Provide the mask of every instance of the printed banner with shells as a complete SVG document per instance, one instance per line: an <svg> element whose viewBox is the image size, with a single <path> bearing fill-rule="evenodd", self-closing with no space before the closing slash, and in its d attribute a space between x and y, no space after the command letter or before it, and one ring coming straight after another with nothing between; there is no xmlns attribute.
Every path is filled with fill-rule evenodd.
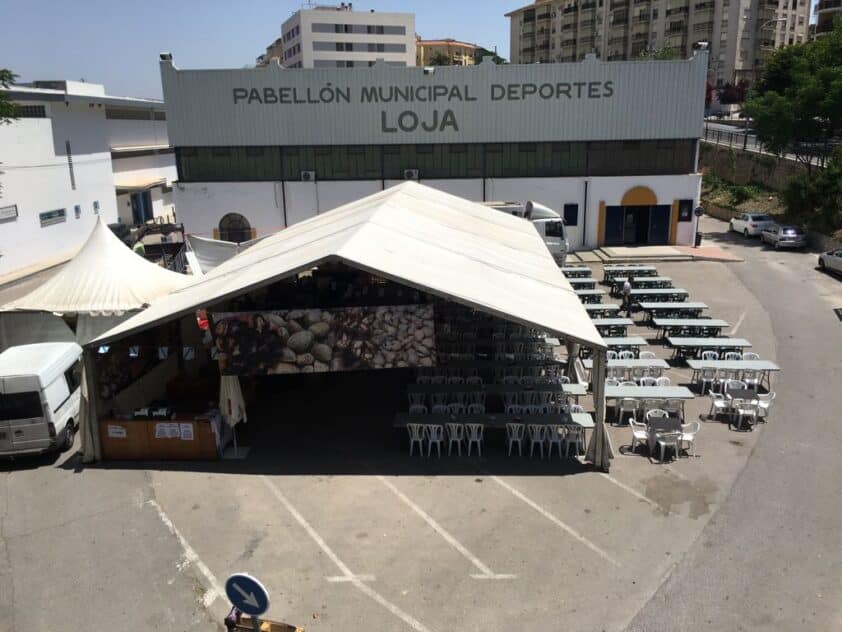
<svg viewBox="0 0 842 632"><path fill-rule="evenodd" d="M263 375L434 366L436 361L433 305L403 305L399 306L372 306L320 309L302 309L262 312L213 313L214 356L218 359L221 373L227 375Z"/></svg>

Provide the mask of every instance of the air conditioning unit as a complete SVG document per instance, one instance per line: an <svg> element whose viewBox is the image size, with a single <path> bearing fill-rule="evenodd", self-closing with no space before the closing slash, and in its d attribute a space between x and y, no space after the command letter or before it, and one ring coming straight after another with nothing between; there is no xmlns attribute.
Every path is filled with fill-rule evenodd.
<svg viewBox="0 0 842 632"><path fill-rule="evenodd" d="M306 182L316 182L316 171L300 171L300 177L301 181Z"/></svg>
<svg viewBox="0 0 842 632"><path fill-rule="evenodd" d="M419 169L404 169L404 180L419 180Z"/></svg>

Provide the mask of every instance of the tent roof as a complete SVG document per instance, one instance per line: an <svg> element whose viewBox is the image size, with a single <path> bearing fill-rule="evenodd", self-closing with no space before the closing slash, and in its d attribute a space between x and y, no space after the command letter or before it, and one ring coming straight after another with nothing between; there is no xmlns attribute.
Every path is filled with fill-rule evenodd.
<svg viewBox="0 0 842 632"><path fill-rule="evenodd" d="M98 338L95 344L113 340L286 277L328 261L340 262L507 319L532 325L589 346L604 348L604 342L534 227L529 222L452 195L409 181L324 213L264 239L183 288L153 302L151 306Z"/></svg>
<svg viewBox="0 0 842 632"><path fill-rule="evenodd" d="M155 299L187 284L192 278L165 269L145 259L132 251L110 230L100 217L87 241L73 258L56 274L43 284L28 294L3 306L2 311L39 311L65 313L113 314L143 308Z"/></svg>

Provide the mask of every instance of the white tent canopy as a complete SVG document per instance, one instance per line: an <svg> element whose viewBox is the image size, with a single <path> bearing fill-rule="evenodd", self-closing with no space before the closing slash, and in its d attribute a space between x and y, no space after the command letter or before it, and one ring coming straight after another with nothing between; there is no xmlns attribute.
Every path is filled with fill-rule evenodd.
<svg viewBox="0 0 842 632"><path fill-rule="evenodd" d="M75 256L56 274L43 284L28 294L3 306L2 311L38 311L71 314L112 315L143 308L154 300L182 287L192 279L188 276L169 271L145 259L132 251L99 218L89 238Z"/></svg>
<svg viewBox="0 0 842 632"><path fill-rule="evenodd" d="M241 243L207 238L195 235L187 235L188 250L186 254L194 275L200 276L209 272L221 264L264 238L262 237Z"/></svg>
<svg viewBox="0 0 842 632"><path fill-rule="evenodd" d="M327 261L338 261L488 313L548 331L592 348L605 349L604 342L537 232L529 222L443 192L412 182L407 182L329 211L264 239L188 285L152 302L151 306L98 338L97 343L113 340L286 277Z"/></svg>

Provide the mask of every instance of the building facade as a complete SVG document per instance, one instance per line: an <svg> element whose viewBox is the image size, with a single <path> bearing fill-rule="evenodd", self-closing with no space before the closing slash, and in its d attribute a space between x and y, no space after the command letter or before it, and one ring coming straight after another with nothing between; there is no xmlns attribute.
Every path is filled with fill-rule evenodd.
<svg viewBox="0 0 842 632"><path fill-rule="evenodd" d="M68 81L36 81L31 84L11 86L5 91L18 106L20 118L0 127L0 277L20 275L61 262L71 257L88 236L99 215L108 223L138 224L156 217L174 215L171 186L176 174L173 150L169 145L163 101L107 96L102 85Z"/></svg>
<svg viewBox="0 0 842 632"><path fill-rule="evenodd" d="M775 48L808 41L810 0L537 0L534 4L524 6L506 14L510 19L511 63L543 63L578 61L591 52L608 61L634 59L648 50L672 49L681 57L691 56L694 44L708 42L710 53L709 79L713 84L736 83L743 80L753 82L764 58Z"/></svg>
<svg viewBox="0 0 842 632"><path fill-rule="evenodd" d="M816 13L815 36L818 37L823 35L833 29L835 20L839 19L842 20L842 0L819 0L816 9Z"/></svg>
<svg viewBox="0 0 842 632"><path fill-rule="evenodd" d="M471 67L397 68L381 64L351 71L320 69L290 73L278 67L232 70L178 70L169 59L161 62L162 84L168 108L170 140L175 147L179 174L173 194L187 233L225 237L233 230L266 235L409 178L474 201L535 200L563 214L572 248L631 243L691 244L694 236L693 208L698 204L701 178L697 171L698 140L702 133L707 52L690 59L658 63L642 62L607 63L592 58L580 63L519 66L494 64L490 59Z"/></svg>
<svg viewBox="0 0 842 632"><path fill-rule="evenodd" d="M281 37L274 41L258 59L258 66L276 62L287 68L339 68L368 66L380 59L391 65L412 67L415 63L415 16L410 13L390 13L353 11L352 3L343 3L337 6L318 6L312 9L302 9L296 12L281 25Z"/></svg>
<svg viewBox="0 0 842 632"><path fill-rule="evenodd" d="M482 49L477 45L452 39L424 40L419 37L415 42L416 50L416 66L430 65L431 61L446 59L449 65L455 65L468 66L477 63L477 55Z"/></svg>

